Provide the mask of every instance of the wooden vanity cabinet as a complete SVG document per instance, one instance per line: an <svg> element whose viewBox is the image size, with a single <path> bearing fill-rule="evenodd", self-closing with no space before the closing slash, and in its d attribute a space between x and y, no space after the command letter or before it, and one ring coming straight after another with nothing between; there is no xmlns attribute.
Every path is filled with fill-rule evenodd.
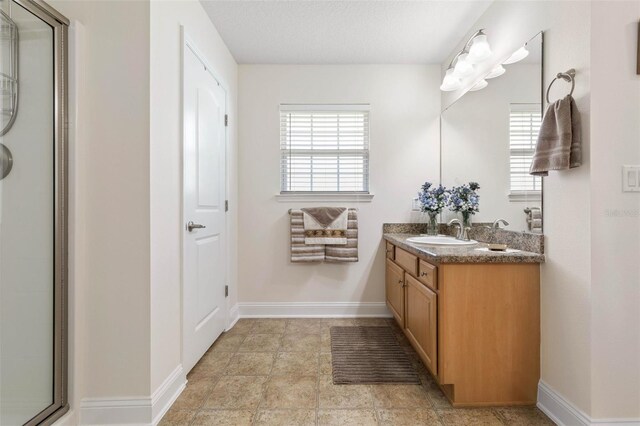
<svg viewBox="0 0 640 426"><path fill-rule="evenodd" d="M399 266L410 274L415 277L417 276L418 264L418 258L414 255L398 247L396 247L394 251L395 255L394 262Z"/></svg>
<svg viewBox="0 0 640 426"><path fill-rule="evenodd" d="M386 258L389 259L394 260L395 258L395 246L392 244L387 242L386 245Z"/></svg>
<svg viewBox="0 0 640 426"><path fill-rule="evenodd" d="M386 263L386 277L385 281L386 285L386 303L400 327L404 328L405 314L404 276L404 272L401 267L397 265L387 258Z"/></svg>
<svg viewBox="0 0 640 426"><path fill-rule="evenodd" d="M437 269L436 267L421 259L420 258L418 266L418 273L417 277L419 281L431 288L433 291L437 290Z"/></svg>
<svg viewBox="0 0 640 426"><path fill-rule="evenodd" d="M405 334L428 369L433 375L437 375L437 294L422 283L409 275L405 275Z"/></svg>
<svg viewBox="0 0 640 426"><path fill-rule="evenodd" d="M389 308L408 339L451 403L456 406L531 405L536 403L538 382L540 375L540 324L539 263L463 263L434 265L396 246L394 250L395 260L386 259L386 297Z"/></svg>

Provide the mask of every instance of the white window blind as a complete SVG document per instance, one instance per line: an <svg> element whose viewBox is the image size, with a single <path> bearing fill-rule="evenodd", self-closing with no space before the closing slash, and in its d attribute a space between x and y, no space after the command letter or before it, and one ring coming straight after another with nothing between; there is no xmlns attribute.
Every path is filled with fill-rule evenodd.
<svg viewBox="0 0 640 426"><path fill-rule="evenodd" d="M510 125L509 129L510 145L510 198L515 199L522 198L539 197L541 190L541 178L537 176L533 176L529 174L531 164L536 145L542 117L540 104L510 104Z"/></svg>
<svg viewBox="0 0 640 426"><path fill-rule="evenodd" d="M303 193L316 192L335 193L369 193L369 105L280 105L281 193L299 192Z"/></svg>

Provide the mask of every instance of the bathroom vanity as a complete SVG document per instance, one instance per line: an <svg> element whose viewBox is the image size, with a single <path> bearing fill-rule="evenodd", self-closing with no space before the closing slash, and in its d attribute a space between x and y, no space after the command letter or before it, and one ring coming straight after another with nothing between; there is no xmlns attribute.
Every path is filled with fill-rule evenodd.
<svg viewBox="0 0 640 426"><path fill-rule="evenodd" d="M482 243L465 247L430 246L406 242L412 234L384 233L386 252L386 302L397 322L426 366L454 406L513 405L535 404L540 371L540 321L539 264L545 260L543 254L521 251L505 253L477 250L487 246Z"/></svg>

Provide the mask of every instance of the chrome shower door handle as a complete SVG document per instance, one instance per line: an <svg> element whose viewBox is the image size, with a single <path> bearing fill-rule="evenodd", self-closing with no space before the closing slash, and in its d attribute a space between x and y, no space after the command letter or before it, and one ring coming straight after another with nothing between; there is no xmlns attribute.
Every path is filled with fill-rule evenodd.
<svg viewBox="0 0 640 426"><path fill-rule="evenodd" d="M188 232L192 232L194 228L195 229L199 229L206 228L206 226L201 224L197 224L192 221L189 221L186 226L186 230L187 228Z"/></svg>

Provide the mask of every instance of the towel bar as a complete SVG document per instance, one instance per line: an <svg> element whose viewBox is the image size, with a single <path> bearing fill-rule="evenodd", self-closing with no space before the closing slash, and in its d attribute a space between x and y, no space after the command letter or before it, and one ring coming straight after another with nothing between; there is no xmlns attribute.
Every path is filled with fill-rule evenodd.
<svg viewBox="0 0 640 426"><path fill-rule="evenodd" d="M352 210L359 211L359 209L357 208L347 208L347 210ZM288 209L288 213L289 215L291 214L293 209L289 208L291 209Z"/></svg>
<svg viewBox="0 0 640 426"><path fill-rule="evenodd" d="M546 94L546 99L547 103L550 103L549 96L550 91L551 87L556 80L561 79L571 83L571 89L569 95L573 94L575 86L575 78L576 72L573 68L563 73L558 73L554 79L552 80L547 89Z"/></svg>

